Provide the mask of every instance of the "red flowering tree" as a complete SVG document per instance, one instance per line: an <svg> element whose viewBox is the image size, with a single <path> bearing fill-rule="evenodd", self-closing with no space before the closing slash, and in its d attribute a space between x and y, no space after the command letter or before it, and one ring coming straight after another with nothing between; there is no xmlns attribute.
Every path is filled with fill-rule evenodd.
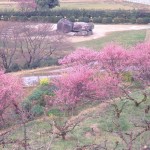
<svg viewBox="0 0 150 150"><path fill-rule="evenodd" d="M132 85L132 81L126 85L124 78L124 76L127 74L134 80L138 81L140 79L144 79L140 81L143 83L149 83L150 79L150 43L144 43L136 46L130 51L126 50L120 46L115 44L111 44L105 47L102 51L98 52L89 49L83 48L77 50L60 61L61 64L70 65L72 66L70 70L66 72L66 75L59 78L55 83L58 88L56 92L57 99L62 102L68 105L76 104L79 101L86 98L103 99L107 99L125 95L130 100L134 101L135 105L138 106L143 100L143 99L139 102L138 102L130 96L131 89ZM143 92L144 98L145 101L145 92Z"/></svg>
<svg viewBox="0 0 150 150"><path fill-rule="evenodd" d="M145 85L150 85L150 42L145 42L147 43L142 43L137 45L130 50L132 50L131 53L131 58L130 63L135 67L132 67L133 69L135 79L139 80Z"/></svg>
<svg viewBox="0 0 150 150"><path fill-rule="evenodd" d="M22 89L22 85L20 80L16 77L11 76L11 75L6 74L5 75L3 71L0 71L0 123L3 123L4 122L4 118L3 116L5 113L7 109L11 107L13 103L18 103L18 100L20 100L22 95L23 90Z"/></svg>
<svg viewBox="0 0 150 150"><path fill-rule="evenodd" d="M111 74L115 74L118 75L124 72L128 66L129 64L129 54L124 48L119 45L114 44L110 44L103 48L101 53L99 53L98 60L101 67L103 69L107 72Z"/></svg>
<svg viewBox="0 0 150 150"><path fill-rule="evenodd" d="M85 48L80 48L78 49L70 54L70 55L64 57L63 59L59 60L59 63L65 65L74 65L83 64L81 65L87 64L92 62L97 61L97 57L99 53L93 50Z"/></svg>
<svg viewBox="0 0 150 150"><path fill-rule="evenodd" d="M119 79L112 77L107 74L108 75L101 75L98 71L87 66L76 66L68 71L58 79L54 82L56 86L58 89L56 92L57 97L58 101L56 101L60 104L61 103L67 105L68 107L71 106L75 106L77 103L78 102L84 99L88 99L86 100L93 99L91 100L101 99L101 100L118 95L119 91L118 87L119 81Z"/></svg>

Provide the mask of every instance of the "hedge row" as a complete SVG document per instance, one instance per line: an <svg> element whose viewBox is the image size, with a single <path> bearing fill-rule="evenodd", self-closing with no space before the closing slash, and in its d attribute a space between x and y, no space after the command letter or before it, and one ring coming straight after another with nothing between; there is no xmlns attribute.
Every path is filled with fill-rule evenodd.
<svg viewBox="0 0 150 150"><path fill-rule="evenodd" d="M128 19L115 17L116 18L108 17L103 17L105 18L97 17L90 18L86 17L82 17L76 18L73 16L69 18L68 19L73 22L77 21L86 22L91 22L91 21L95 23L110 24L118 24L123 23L142 24L146 24L150 23L150 17L148 18L149 17L139 18L132 18ZM57 16L32 16L29 18L25 17L27 16L22 17L18 16L12 16L9 18L5 16L3 20L8 21L8 20L13 21L21 21L25 22L23 21L39 22L45 22L56 23L62 18L61 16L55 17Z"/></svg>
<svg viewBox="0 0 150 150"><path fill-rule="evenodd" d="M150 23L150 12L138 11L115 10L115 11L96 10L80 10L76 9L72 10L63 9L61 10L57 10L43 11L25 12L0 12L0 19L3 20L8 21L6 20L17 21L33 21L50 22L54 23L58 22L58 20L64 17L66 17L72 21L83 21L87 22L92 21L95 23L132 23L145 24Z"/></svg>

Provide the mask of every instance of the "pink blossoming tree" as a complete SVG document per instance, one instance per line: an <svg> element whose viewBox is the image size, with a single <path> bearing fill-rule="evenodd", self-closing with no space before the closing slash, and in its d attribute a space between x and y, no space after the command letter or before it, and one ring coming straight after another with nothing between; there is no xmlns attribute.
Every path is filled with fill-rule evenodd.
<svg viewBox="0 0 150 150"><path fill-rule="evenodd" d="M59 78L55 83L58 88L56 92L57 99L62 102L68 105L76 104L77 102L87 98L92 99L100 99L100 100L113 98L116 97L126 96L126 97L134 102L137 107L144 100L142 99L139 103L129 95L131 91L130 87L132 87L132 82L127 84L124 80L124 74L129 73L134 80L139 81L139 79L143 79L141 82L144 83L144 79L145 80L147 84L150 80L149 76L150 76L150 43L143 43L136 46L129 51L126 50L120 46L115 44L111 44L103 48L102 51L98 52L85 48L81 48L72 53L61 60L59 62L64 65L71 65L71 69L68 71L66 71L66 75ZM143 94L145 99L145 91Z"/></svg>
<svg viewBox="0 0 150 150"><path fill-rule="evenodd" d="M21 99L23 90L22 87L21 81L16 77L11 76L11 75L6 74L5 75L3 71L0 71L0 123L4 122L4 120L3 116L8 108L9 110L10 108L11 107L13 103L19 103L17 102Z"/></svg>
<svg viewBox="0 0 150 150"><path fill-rule="evenodd" d="M150 42L145 42L147 43L142 43L137 45L131 49L131 57L130 62L134 68L133 67L134 76L136 79L141 81L141 83L148 85L150 85Z"/></svg>

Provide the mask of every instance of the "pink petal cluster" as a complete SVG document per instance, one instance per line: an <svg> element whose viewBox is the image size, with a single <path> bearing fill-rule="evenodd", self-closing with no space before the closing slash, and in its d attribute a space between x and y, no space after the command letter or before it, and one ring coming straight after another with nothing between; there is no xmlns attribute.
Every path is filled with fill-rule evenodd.
<svg viewBox="0 0 150 150"><path fill-rule="evenodd" d="M125 71L125 69L129 64L129 53L122 47L118 45L114 44L109 44L111 45L106 46L99 55L99 63L101 64L102 68L106 70L108 72L119 73L123 71Z"/></svg>
<svg viewBox="0 0 150 150"><path fill-rule="evenodd" d="M60 60L59 61L60 64L86 64L97 60L97 58L98 52L95 51L90 49L84 48L81 48L77 49L77 50L73 52L69 55Z"/></svg>
<svg viewBox="0 0 150 150"><path fill-rule="evenodd" d="M134 66L134 73L136 77L142 79L144 83L144 79L147 83L148 82L149 85L150 81L150 42L145 42L147 43L142 43L137 45L131 49L131 60L130 58L132 66Z"/></svg>
<svg viewBox="0 0 150 150"><path fill-rule="evenodd" d="M92 100L98 99L96 100L100 99L102 100L111 97L115 97L119 93L118 83L119 85L119 79L115 78L112 76L106 75L104 76L99 74L99 72L93 68L91 68L88 66L83 66L79 65L66 72L67 73L63 76L57 79L54 83L58 88L55 93L57 97L56 103L61 103L67 105L74 105L78 102L84 99L94 99Z"/></svg>
<svg viewBox="0 0 150 150"><path fill-rule="evenodd" d="M87 83L91 80L92 80L93 72L93 70L85 66L78 66L66 72L66 74L62 76L58 79L54 81L54 83L58 89L56 92L57 98L57 102L60 103L64 103L68 105L69 104L76 104L83 96L84 98L85 93L89 92L88 91L87 87Z"/></svg>

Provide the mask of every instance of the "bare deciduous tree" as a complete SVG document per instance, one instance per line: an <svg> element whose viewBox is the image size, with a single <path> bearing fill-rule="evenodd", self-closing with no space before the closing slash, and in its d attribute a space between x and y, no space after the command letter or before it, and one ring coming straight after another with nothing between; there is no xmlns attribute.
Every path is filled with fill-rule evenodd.
<svg viewBox="0 0 150 150"><path fill-rule="evenodd" d="M0 28L1 29L0 32L0 60L1 67L5 69L7 71L9 71L11 67L15 62L15 58L17 55L17 50L18 38L18 34L19 33L15 32L15 28L16 24L15 23L10 25L11 24L3 23Z"/></svg>
<svg viewBox="0 0 150 150"><path fill-rule="evenodd" d="M0 50L0 57L1 67L5 69L6 71L10 71L12 66L16 65L17 63L20 68L35 68L39 65L42 60L46 60L50 58L52 54L53 54L57 51L59 51L60 57L61 53L60 50L64 50L68 44L69 43L64 35L58 32L54 29L54 25L50 24L46 24L24 23L14 23L10 22L9 24L5 23L1 26L0 39L0 45L1 43Z"/></svg>
<svg viewBox="0 0 150 150"><path fill-rule="evenodd" d="M65 40L64 35L61 34L55 31L54 32L53 25L47 24L37 24L39 25L33 24L23 24L20 28L19 42L19 46L20 52L23 57L24 60L27 67L28 68L30 68L33 63L38 63L42 60L50 57L56 50L60 50L60 48L62 48L65 42Z"/></svg>

